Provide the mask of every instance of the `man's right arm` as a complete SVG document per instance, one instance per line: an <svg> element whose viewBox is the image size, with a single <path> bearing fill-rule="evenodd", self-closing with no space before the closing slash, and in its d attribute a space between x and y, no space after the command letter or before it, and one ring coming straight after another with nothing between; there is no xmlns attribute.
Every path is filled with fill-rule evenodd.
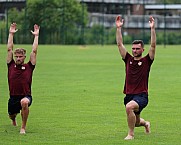
<svg viewBox="0 0 181 145"><path fill-rule="evenodd" d="M13 58L13 33L9 33L8 41L7 48L7 63L10 63Z"/></svg>
<svg viewBox="0 0 181 145"><path fill-rule="evenodd" d="M9 33L7 47L7 63L10 63L13 58L13 45L14 45L13 41L14 33L17 32L16 25L16 23L12 23L9 30Z"/></svg>
<svg viewBox="0 0 181 145"><path fill-rule="evenodd" d="M151 59L152 60L153 60L155 56L156 46L156 38L155 25L155 21L153 17L151 16L149 21L151 30L151 43L149 51L149 55Z"/></svg>
<svg viewBox="0 0 181 145"><path fill-rule="evenodd" d="M117 16L116 19L116 28L117 26L116 33L116 39L119 50L120 53L122 58L125 59L125 58L127 51L124 45L123 44L122 33L121 28L122 30L123 21L125 20L121 19L121 16Z"/></svg>

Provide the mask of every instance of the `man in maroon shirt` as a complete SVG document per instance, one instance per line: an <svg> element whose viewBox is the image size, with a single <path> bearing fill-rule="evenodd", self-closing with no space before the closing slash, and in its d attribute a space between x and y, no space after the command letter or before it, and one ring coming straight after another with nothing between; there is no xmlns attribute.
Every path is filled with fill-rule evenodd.
<svg viewBox="0 0 181 145"><path fill-rule="evenodd" d="M146 121L142 118L140 118L140 114L142 110L142 109L146 107L148 103L148 83L150 68L154 59L155 54L156 42L156 36L154 19L151 15L149 22L149 23L151 30L151 43L148 54L142 58L142 54L144 50L144 44L142 40L137 40L133 41L132 46L132 54L133 56L130 55L123 44L121 29L123 25L124 20L120 17L122 16L117 16L116 21L116 28L117 26L116 35L116 39L119 50L120 53L122 58L125 63L126 71L126 76L124 88L124 94L126 94L125 99L124 97L124 102L126 110L128 126L129 130L128 129L128 134L125 138L125 140L135 139L134 138L134 128L136 127L143 126L145 127L145 131L146 133L150 133L150 122Z"/></svg>
<svg viewBox="0 0 181 145"><path fill-rule="evenodd" d="M20 109L21 111L22 123L20 131L20 134L25 134L25 130L28 117L29 113L29 107L32 103L31 88L32 79L33 71L35 67L36 63L36 59L38 44L39 31L40 27L39 26L35 24L34 27L34 31L30 31L34 36L34 40L31 53L30 55L30 59L28 63L24 63L24 61L26 57L26 50L22 48L19 48L15 49L14 54L14 60L13 57L13 40L14 34L18 31L16 28L16 23L12 23L9 30L9 34L7 48L7 56L8 76L8 80L10 97L8 103L8 113L13 125L15 126L17 125L16 121L16 117L19 112L20 114Z"/></svg>

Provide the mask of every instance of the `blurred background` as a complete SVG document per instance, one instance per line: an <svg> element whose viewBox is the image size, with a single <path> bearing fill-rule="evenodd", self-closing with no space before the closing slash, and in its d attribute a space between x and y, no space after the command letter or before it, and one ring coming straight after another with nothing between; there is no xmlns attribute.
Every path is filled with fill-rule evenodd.
<svg viewBox="0 0 181 145"><path fill-rule="evenodd" d="M32 35L29 30L33 30L33 25L37 24L41 26L40 33L40 44L80 44L78 45L97 44L105 45L110 44L116 44L115 37L116 28L115 25L115 19L117 15L121 15L124 20L123 34L124 44L130 44L135 39L142 39L146 45L150 43L150 35L149 18L151 14L155 18L157 37L157 44L181 44L181 0L0 0L0 44L6 44L8 35L9 27L12 22L17 22L18 33L16 33L14 40L15 43L26 44L32 44Z"/></svg>

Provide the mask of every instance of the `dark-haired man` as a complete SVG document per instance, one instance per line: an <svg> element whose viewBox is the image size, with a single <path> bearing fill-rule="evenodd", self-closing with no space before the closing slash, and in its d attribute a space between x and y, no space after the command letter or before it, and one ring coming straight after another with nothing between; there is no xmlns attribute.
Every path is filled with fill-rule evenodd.
<svg viewBox="0 0 181 145"><path fill-rule="evenodd" d="M146 133L150 133L150 122L146 121L142 118L140 118L140 114L142 110L142 109L146 107L148 103L148 82L150 69L154 59L155 54L156 42L156 38L155 25L154 18L151 16L149 20L149 24L151 29L151 43L148 54L146 56L142 56L142 54L144 50L144 44L142 40L137 40L133 41L132 46L132 55L128 53L128 52L123 44L122 35L121 30L123 25L124 19L121 18L121 16L117 16L116 19L116 28L117 26L116 35L116 39L119 50L120 53L122 58L125 63L126 71L126 76L124 88L124 94L126 94L125 99L124 97L124 102L126 110L128 127L129 128L128 133L129 134L125 137L125 141L126 140L134 139L134 128L136 127L143 126L145 127L145 131Z"/></svg>

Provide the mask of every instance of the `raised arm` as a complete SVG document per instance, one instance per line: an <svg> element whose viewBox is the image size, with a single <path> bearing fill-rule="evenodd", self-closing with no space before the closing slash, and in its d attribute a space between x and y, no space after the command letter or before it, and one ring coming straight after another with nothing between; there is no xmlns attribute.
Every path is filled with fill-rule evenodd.
<svg viewBox="0 0 181 145"><path fill-rule="evenodd" d="M124 59L126 55L127 51L123 44L122 34L121 30L123 25L124 19L121 18L121 16L117 16L116 19L116 28L117 26L116 35L116 39L119 50L120 53L122 58Z"/></svg>
<svg viewBox="0 0 181 145"><path fill-rule="evenodd" d="M12 23L10 26L8 39L7 48L7 63L10 63L13 58L13 45L14 45L13 41L14 33L15 33L19 30L16 29L16 23Z"/></svg>
<svg viewBox="0 0 181 145"><path fill-rule="evenodd" d="M36 63L36 57L37 53L38 43L39 31L40 27L36 24L34 26L34 31L31 31L31 32L34 36L34 40L32 48L32 51L30 55L30 60L33 65L37 64Z"/></svg>
<svg viewBox="0 0 181 145"><path fill-rule="evenodd" d="M149 25L150 23L151 33L151 43L149 51L149 55L152 60L154 59L156 46L156 37L155 26L155 22L153 17L151 16L150 15Z"/></svg>

